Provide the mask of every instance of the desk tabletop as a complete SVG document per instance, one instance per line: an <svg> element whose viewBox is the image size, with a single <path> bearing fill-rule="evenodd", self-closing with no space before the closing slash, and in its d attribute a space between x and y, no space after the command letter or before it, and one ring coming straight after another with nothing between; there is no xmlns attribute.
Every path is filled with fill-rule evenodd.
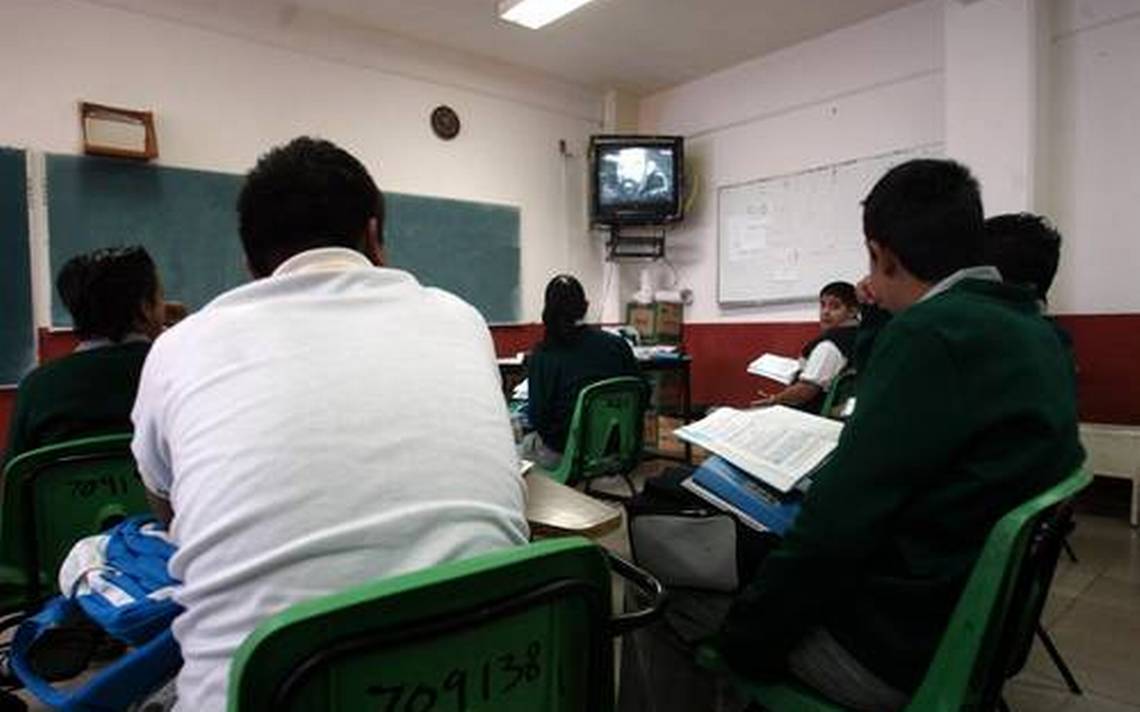
<svg viewBox="0 0 1140 712"><path fill-rule="evenodd" d="M591 537L600 537L614 530L620 525L621 511L533 470L523 478L527 485L526 517L532 528L532 535L575 534Z"/></svg>

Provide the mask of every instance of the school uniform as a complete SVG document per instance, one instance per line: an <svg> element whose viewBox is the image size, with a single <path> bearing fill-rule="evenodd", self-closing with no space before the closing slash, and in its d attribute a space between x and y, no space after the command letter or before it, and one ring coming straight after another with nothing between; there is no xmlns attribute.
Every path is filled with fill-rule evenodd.
<svg viewBox="0 0 1140 712"><path fill-rule="evenodd" d="M580 391L589 384L615 377L639 375L639 367L628 343L622 338L600 330L586 327L579 327L576 333L565 343L545 343L536 348L528 361L528 418L541 440L533 445L544 447L554 453L554 466L565 448L567 436Z"/></svg>
<svg viewBox="0 0 1140 712"><path fill-rule="evenodd" d="M73 353L45 364L27 374L20 384L9 429L7 461L24 451L80 437L131 431L130 415L144 361L150 348L150 341L139 334L116 344L107 340L93 340L82 342Z"/></svg>
<svg viewBox="0 0 1140 712"><path fill-rule="evenodd" d="M852 658L888 685L909 695L921 680L984 541L1000 516L1064 478L1083 460L1069 360L1028 290L999 282L996 271L965 270L932 289L924 299L894 317L877 338L858 387L859 408L847 424L831 460L816 474L796 523L733 606L717 639L731 667L748 676L762 676L785 665L790 651L821 628Z"/></svg>
<svg viewBox="0 0 1140 712"><path fill-rule="evenodd" d="M814 384L820 389L814 398L797 408L813 414L819 413L826 399L826 394L832 383L850 364L854 354L857 334L859 326L855 319L823 332L820 336L807 343L801 353L803 364L797 380Z"/></svg>

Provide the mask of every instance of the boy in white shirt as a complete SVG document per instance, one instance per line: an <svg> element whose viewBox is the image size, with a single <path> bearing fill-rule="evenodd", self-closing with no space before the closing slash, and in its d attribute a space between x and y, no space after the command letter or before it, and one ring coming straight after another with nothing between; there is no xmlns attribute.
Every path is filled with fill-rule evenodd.
<svg viewBox="0 0 1140 712"><path fill-rule="evenodd" d="M858 322L859 306L854 285L843 281L835 281L824 286L819 294L820 335L805 345L801 353L801 370L796 381L778 393L771 395L761 391L762 399L753 404L758 406L784 405L819 414L832 381L845 370L853 355Z"/></svg>
<svg viewBox="0 0 1140 712"><path fill-rule="evenodd" d="M476 310L452 294L421 286L411 274L385 267L381 243L384 213L381 193L359 160L327 141L299 138L266 154L248 176L239 198L240 234L254 281L225 293L157 339L145 364L133 416L136 430L133 448L143 480L159 512L172 518L170 531L178 549L169 569L184 584L175 597L186 609L173 623L185 662L177 681L178 708L206 712L225 708L229 665L236 648L261 620L295 603L366 582L526 542L525 497L489 330Z"/></svg>

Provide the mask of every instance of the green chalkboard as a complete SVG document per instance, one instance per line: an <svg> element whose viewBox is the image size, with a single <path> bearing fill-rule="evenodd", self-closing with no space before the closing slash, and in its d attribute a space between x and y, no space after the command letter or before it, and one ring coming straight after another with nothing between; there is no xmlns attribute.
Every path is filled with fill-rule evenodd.
<svg viewBox="0 0 1140 712"><path fill-rule="evenodd" d="M169 299L182 301L193 311L224 291L248 280L238 235L235 202L243 177L231 174L164 167L110 159L49 154L46 163L51 266L53 275L70 256L101 247L126 244L143 244L156 260ZM492 322L514 321L518 318L519 250L519 210L505 206L387 193L386 248L391 265L414 273L423 283L454 292L476 306ZM52 310L53 325L68 326L71 320L63 305L54 300Z"/></svg>
<svg viewBox="0 0 1140 712"><path fill-rule="evenodd" d="M25 153L21 150L0 148L0 262L3 266L4 275L0 282L0 385L13 385L35 365L35 337L30 274L27 191Z"/></svg>
<svg viewBox="0 0 1140 712"><path fill-rule="evenodd" d="M191 309L198 309L218 294L248 280L238 237L235 203L241 183L240 175L153 166L123 160L50 154L46 161L51 273L55 275L65 261L75 255L102 247L132 244L144 245L155 260L168 298L184 302ZM57 298L53 298L52 319L56 326L70 326L70 316Z"/></svg>
<svg viewBox="0 0 1140 712"><path fill-rule="evenodd" d="M519 209L514 207L400 194L388 194L386 206L388 215L385 236L387 258L392 266L410 271L424 284L446 289L476 306L490 323L517 322L519 314Z"/></svg>

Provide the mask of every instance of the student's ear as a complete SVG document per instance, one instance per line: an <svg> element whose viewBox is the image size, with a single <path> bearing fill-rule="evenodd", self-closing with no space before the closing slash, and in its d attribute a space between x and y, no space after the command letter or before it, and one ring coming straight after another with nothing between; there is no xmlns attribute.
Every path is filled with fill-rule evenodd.
<svg viewBox="0 0 1140 712"><path fill-rule="evenodd" d="M873 239L867 239L867 245L873 267L873 271L877 271L886 277L891 278L896 276L901 266L896 255L887 247Z"/></svg>
<svg viewBox="0 0 1140 712"><path fill-rule="evenodd" d="M377 266L384 266L386 263L386 256L380 238L379 220L375 217L369 219L365 232L364 239L364 252L371 262Z"/></svg>

